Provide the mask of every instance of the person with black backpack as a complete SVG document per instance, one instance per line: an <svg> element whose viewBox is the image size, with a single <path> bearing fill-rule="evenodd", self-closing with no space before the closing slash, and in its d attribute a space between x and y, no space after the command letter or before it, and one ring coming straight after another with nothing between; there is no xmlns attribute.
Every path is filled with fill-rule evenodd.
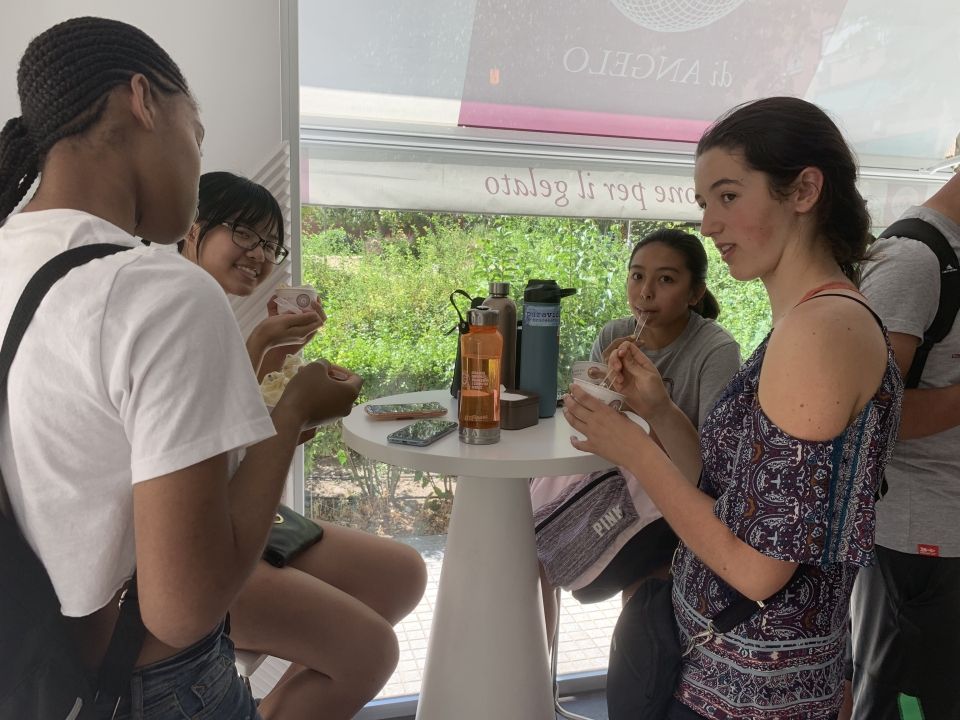
<svg viewBox="0 0 960 720"><path fill-rule="evenodd" d="M203 127L185 79L169 55L141 30L118 21L87 17L63 21L32 39L21 60L17 80L22 115L7 122L0 133L0 329L0 468L8 502L0 503L0 718L13 720L162 719L185 717L247 719L259 717L253 700L234 669L233 645L224 631L226 611L260 558L302 427L347 414L359 392L359 378L335 380L324 361L301 368L271 416L266 411L235 319L220 287L204 271L175 255L142 246L140 239L166 245L182 238L195 218ZM240 467L228 468L227 451L248 447ZM39 176L38 188L19 213L12 214Z"/></svg>
<svg viewBox="0 0 960 720"><path fill-rule="evenodd" d="M852 598L853 644L853 717L858 720L898 720L905 709L918 707L927 720L960 718L960 548L960 323L954 322L960 302L960 175L956 175L921 206L911 208L875 242L864 269L862 289L888 328L897 363L906 380L899 439L887 468L887 493L877 505L877 565L861 570Z"/></svg>

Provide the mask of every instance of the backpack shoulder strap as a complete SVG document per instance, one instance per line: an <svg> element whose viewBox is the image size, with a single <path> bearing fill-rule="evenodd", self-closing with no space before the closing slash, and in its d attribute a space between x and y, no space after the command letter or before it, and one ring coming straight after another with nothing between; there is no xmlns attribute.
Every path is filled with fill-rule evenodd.
<svg viewBox="0 0 960 720"><path fill-rule="evenodd" d="M130 248L126 246L115 244L101 243L76 247L57 255L43 265L28 282L13 312L0 349L0 408L6 400L7 382L13 359L22 340L23 336L43 298L54 284L72 269L95 259L104 257Z"/></svg>
<svg viewBox="0 0 960 720"><path fill-rule="evenodd" d="M92 260L105 257L131 248L120 244L99 243L72 248L54 257L42 266L28 282L13 312L0 349L0 410L6 402L8 381L12 362L26 331L42 300L53 285L71 270ZM120 613L99 673L95 687L97 694L119 699L123 694L143 642L145 630L141 617L136 590L136 572L121 598ZM0 475L0 511L7 516L10 526L16 526Z"/></svg>
<svg viewBox="0 0 960 720"><path fill-rule="evenodd" d="M937 257L940 267L940 298L937 312L934 319L925 332L922 343L918 346L912 363L905 379L905 388L913 388L917 387L930 351L933 345L941 341L950 331L960 308L960 263L954 250L941 232L929 223L918 218L910 218L895 222L882 233L880 237L904 237L914 239L926 245Z"/></svg>
<svg viewBox="0 0 960 720"><path fill-rule="evenodd" d="M10 376L10 368L25 333L42 300L54 283L75 268L97 258L105 257L130 248L125 245L118 245L111 243L96 243L73 248L54 256L40 267L29 280L14 308L0 350L0 411L7 402L7 381ZM2 474L0 474L0 513L14 519Z"/></svg>
<svg viewBox="0 0 960 720"><path fill-rule="evenodd" d="M26 330L43 298L52 286L70 270L97 258L101 258L130 248L124 245L101 243L76 247L57 255L44 264L29 280L11 316L0 350L0 411L6 402L7 394L7 384L12 363ZM12 514L4 483L0 474L0 513L12 518Z"/></svg>

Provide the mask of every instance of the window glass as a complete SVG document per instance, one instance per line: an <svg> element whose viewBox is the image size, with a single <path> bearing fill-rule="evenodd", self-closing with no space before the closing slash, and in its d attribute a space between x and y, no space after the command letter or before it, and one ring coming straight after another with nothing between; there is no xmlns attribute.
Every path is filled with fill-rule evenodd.
<svg viewBox="0 0 960 720"><path fill-rule="evenodd" d="M331 118L542 131L638 138L642 145L651 138L695 141L706 124L733 105L760 97L787 94L813 101L837 118L865 166L910 170L934 166L950 153L959 128L960 99L952 92L956 63L956 0L925 0L921 14L913 4L867 0L817 0L785 6L769 0L590 0L561 4L530 0L356 0L350 3L299 3L301 111L305 126Z"/></svg>
<svg viewBox="0 0 960 720"><path fill-rule="evenodd" d="M532 0L355 0L349 3L299 2L302 241L298 260L303 280L318 287L330 321L304 352L349 367L366 378L362 399L449 386L457 340L449 295L455 288L486 297L488 281L508 281L519 309L527 278L551 278L578 291L562 305L559 386L566 387L570 363L585 358L602 323L628 312L624 298L625 265L632 242L665 223L694 229L701 214L692 199L693 143L710 120L741 101L787 93L816 102L836 118L863 163L859 182L877 230L895 220L907 206L921 203L947 179L944 157L954 154L960 98L948 92L956 65L954 0L929 0L921 14L910 3L877 3L870 0L813 0L783 9L768 0L669 0L601 0L555 4ZM373 462L346 449L336 425L322 428L305 452L304 492L307 514L407 541L419 549L432 574L423 602L398 628L402 660L383 697L417 693L456 480ZM565 598L561 612L560 674L604 668L620 601L585 607ZM761 284L734 282L708 239L709 287L721 305L720 319L748 356L769 330L769 308Z"/></svg>
<svg viewBox="0 0 960 720"><path fill-rule="evenodd" d="M522 308L522 289L529 277L556 279L561 286L577 288L577 294L563 300L558 385L567 386L571 362L587 358L597 333L607 320L629 314L624 292L627 260L633 243L656 228L679 223L528 216L481 215L328 208L307 205L302 208L302 277L318 289L329 321L304 352L309 359L321 357L359 372L365 379L362 400L398 393L450 387L458 336L449 333L457 319L448 297L457 288L486 297L488 281L510 281L512 298ZM360 456L343 445L338 424L322 428L305 449L305 505L310 516L401 539L419 548L430 566L432 579L420 608L398 626L402 655L400 667L383 694L396 695L418 692L432 605L456 479L390 466ZM731 280L711 241L705 244L712 263L708 283L724 308L720 318L748 353L763 337L769 326L769 309L760 283L740 283ZM604 669L619 599L597 606L580 606L566 599L562 623L593 623L589 639L561 630L560 673Z"/></svg>

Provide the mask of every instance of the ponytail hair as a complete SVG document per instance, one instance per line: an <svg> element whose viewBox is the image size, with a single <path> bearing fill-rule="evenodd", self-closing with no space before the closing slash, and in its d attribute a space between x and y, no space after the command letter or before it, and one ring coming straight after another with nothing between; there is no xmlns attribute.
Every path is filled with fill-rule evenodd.
<svg viewBox="0 0 960 720"><path fill-rule="evenodd" d="M819 107L807 101L791 97L771 97L743 104L735 108L709 128L698 143L697 156L715 147L741 152L748 167L767 174L772 195L783 198L789 196L800 173L807 167L817 167L823 175L823 183L815 209L818 236L824 239L834 259L851 282L859 285L860 265L866 254L869 236L870 220L865 201L857 187L857 165L854 155L837 126Z"/></svg>
<svg viewBox="0 0 960 720"><path fill-rule="evenodd" d="M189 96L187 83L177 65L157 43L136 27L119 21L92 17L81 17L62 22L50 28L32 40L21 59L17 75L17 83L22 115L7 121L0 133L0 225L23 198L39 174L46 154L55 143L67 137L81 135L100 120L106 107L109 92L115 87L126 84L134 74L143 74L155 89L166 94L182 93Z"/></svg>
<svg viewBox="0 0 960 720"><path fill-rule="evenodd" d="M704 318L709 319L716 320L720 313L720 307L718 302L709 289L705 289L704 293L700 301L692 309Z"/></svg>
<svg viewBox="0 0 960 720"><path fill-rule="evenodd" d="M702 241L696 236L676 228L665 228L646 235L633 248L628 263L628 267L632 264L633 258L640 249L652 243L661 243L681 254L684 258L686 267L691 276L691 286L695 288L703 286L704 292L699 302L690 309L707 319L716 319L720 312L720 306L714 295L706 287L708 260Z"/></svg>
<svg viewBox="0 0 960 720"><path fill-rule="evenodd" d="M30 136L22 117L16 117L7 121L0 133L0 224L4 221L24 196L35 180L39 172L38 148Z"/></svg>

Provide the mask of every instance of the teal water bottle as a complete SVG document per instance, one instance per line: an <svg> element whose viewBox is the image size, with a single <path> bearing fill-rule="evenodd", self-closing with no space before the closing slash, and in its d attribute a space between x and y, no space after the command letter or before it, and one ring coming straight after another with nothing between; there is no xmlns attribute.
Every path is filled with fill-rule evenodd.
<svg viewBox="0 0 960 720"><path fill-rule="evenodd" d="M524 291L523 320L523 330L521 337L519 388L537 392L539 396L539 418L551 417L556 413L557 375L559 352L560 302L562 298L573 294L577 291L572 288L560 288L555 280L529 280Z"/></svg>

